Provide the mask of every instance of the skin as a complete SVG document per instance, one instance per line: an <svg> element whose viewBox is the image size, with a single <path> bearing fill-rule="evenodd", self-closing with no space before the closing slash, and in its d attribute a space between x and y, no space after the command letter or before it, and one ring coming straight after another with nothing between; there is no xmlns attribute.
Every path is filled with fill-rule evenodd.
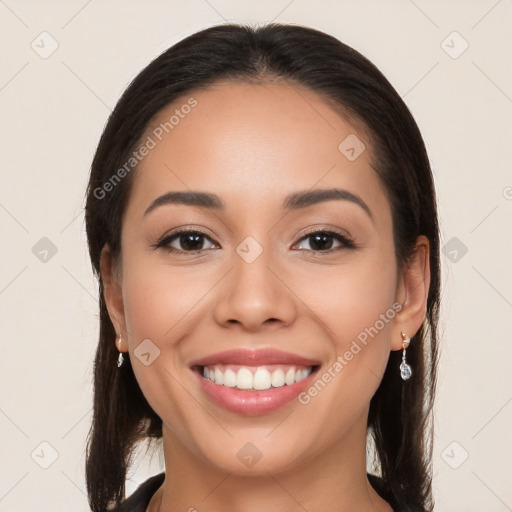
<svg viewBox="0 0 512 512"><path fill-rule="evenodd" d="M198 104L140 163L122 225L122 257L116 266L106 245L101 260L107 306L118 333L122 335L121 351L129 351L135 375L149 403L162 419L166 480L151 501L148 511L296 511L392 511L373 489L366 478L366 432L369 403L382 378L391 350L402 350L401 331L412 338L424 321L429 282L428 239L419 236L412 261L399 273L393 242L391 210L381 182L371 166L372 149L362 130L347 122L314 92L282 83L223 83L185 96L162 111L148 129L147 135L193 95ZM351 343L397 301L403 308L306 406L294 401L276 411L258 416L244 416L221 409L203 392L189 366L192 360L227 349L272 347L322 361L321 375ZM284 197L292 192L337 187L358 195L370 209L373 219L359 205L346 200L331 200L286 213L281 206ZM217 193L228 206L224 212L186 205L164 205L143 216L151 201L167 192L189 190ZM178 227L206 232L200 254L175 254L153 246L166 234ZM321 255L310 251L315 241L304 236L315 227L316 231L341 230L353 239L357 248L346 248L333 237ZM352 163L337 148L349 134L354 134L366 144L366 150ZM263 253L249 265L234 250L249 235L261 245ZM161 354L147 367L133 353L144 339L151 339ZM236 453L249 441L261 452L261 458L251 469L242 464ZM171 246L184 250L178 238Z"/></svg>

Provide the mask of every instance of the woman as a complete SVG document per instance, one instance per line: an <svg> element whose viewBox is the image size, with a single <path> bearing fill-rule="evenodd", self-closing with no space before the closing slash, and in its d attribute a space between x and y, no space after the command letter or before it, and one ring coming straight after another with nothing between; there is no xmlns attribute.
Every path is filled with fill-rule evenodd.
<svg viewBox="0 0 512 512"><path fill-rule="evenodd" d="M179 42L148 65L127 88L107 123L92 165L86 208L86 221L91 260L100 284L100 336L95 363L94 417L88 441L86 468L89 502L95 512L114 504L119 511L235 510L432 511L431 414L435 388L440 275L436 202L431 171L420 131L404 103L383 75L364 56L327 34L301 26L272 24L256 28L231 23L202 30ZM163 438L166 472L149 479L124 501L126 474L136 442Z"/></svg>

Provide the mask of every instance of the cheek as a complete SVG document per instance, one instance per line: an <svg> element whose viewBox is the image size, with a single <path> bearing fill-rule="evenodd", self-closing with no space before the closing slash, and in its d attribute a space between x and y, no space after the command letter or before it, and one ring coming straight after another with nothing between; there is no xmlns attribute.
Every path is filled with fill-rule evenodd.
<svg viewBox="0 0 512 512"><path fill-rule="evenodd" d="M188 375L183 362L183 350L199 321L198 315L201 309L201 299L212 285L208 281L195 278L182 269L164 265L155 265L141 259L127 258L123 263L123 296L130 355L133 371L142 392L151 407L183 442L190 437L191 421L191 409L200 414L191 405L190 395L186 392ZM149 361L139 357L141 352L149 353Z"/></svg>
<svg viewBox="0 0 512 512"><path fill-rule="evenodd" d="M168 345L179 339L181 333L190 325L206 291L213 286L205 274L192 273L182 268L163 265L151 265L133 260L126 262L125 271L126 277L123 281L123 297L127 328L131 343L134 347L144 339L151 338L155 343Z"/></svg>
<svg viewBox="0 0 512 512"><path fill-rule="evenodd" d="M383 334L387 333L391 321L397 314L392 307L395 301L397 278L396 264L392 253L388 255L382 252L377 255L355 257L345 265L313 268L307 272L298 273L294 277L294 293L307 305L328 334L337 350L343 350L347 343L363 334L360 338L364 340L364 333L376 324L377 330Z"/></svg>
<svg viewBox="0 0 512 512"><path fill-rule="evenodd" d="M299 396L299 401L308 417L317 419L316 423L322 426L323 443L327 443L339 436L341 432L347 431L358 417L364 414L382 379L390 353L390 338L391 326L397 311L395 300L396 280L394 261L390 261L385 266L383 261L375 261L372 265L352 266L345 273L337 269L328 280L319 280L314 293L310 293L310 306L316 312L330 338L331 356L329 363L322 368L310 387ZM315 426L305 427L304 436L316 436Z"/></svg>
<svg viewBox="0 0 512 512"><path fill-rule="evenodd" d="M333 302L337 302L338 310L337 315L332 311L333 321L336 325L335 329L345 342L348 338L364 341L364 334L371 330L373 334L372 338L382 334L381 339L386 335L390 320L395 316L392 307L395 299L396 287L396 275L391 264L384 272L379 265L366 267L359 272L352 271L349 275L345 276L339 290L333 298ZM379 333L374 332L375 327Z"/></svg>
<svg viewBox="0 0 512 512"><path fill-rule="evenodd" d="M321 394L323 398L314 402L313 408L319 407L315 414L322 414L321 402L339 403L342 411L359 409L367 403L377 388L384 373L390 352L391 328L400 306L395 302L397 277L396 264L392 250L367 258L355 258L353 264L322 270L322 274L315 275L315 286L311 287L312 277L302 278L297 281L296 295L302 296L323 326L330 342L330 361L318 377L321 381L311 393L311 398ZM303 402L308 402L309 396L305 396Z"/></svg>

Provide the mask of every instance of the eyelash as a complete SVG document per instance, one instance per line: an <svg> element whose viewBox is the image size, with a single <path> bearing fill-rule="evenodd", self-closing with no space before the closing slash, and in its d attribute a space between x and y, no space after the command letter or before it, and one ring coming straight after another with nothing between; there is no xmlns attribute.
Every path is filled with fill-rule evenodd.
<svg viewBox="0 0 512 512"><path fill-rule="evenodd" d="M329 254L339 250L353 249L356 248L354 241L345 234L335 230L330 229L328 230L316 229L316 230L308 232L299 239L299 242L317 234L323 234L335 239L342 244L342 247L324 250L302 249L302 251L306 251L321 255ZM190 251L184 251L168 246L174 240L185 234L195 234L210 239L210 237L205 233L196 229L188 229L175 232L165 236L153 246L156 249L162 248L170 253L179 254L197 254L208 249L202 249Z"/></svg>

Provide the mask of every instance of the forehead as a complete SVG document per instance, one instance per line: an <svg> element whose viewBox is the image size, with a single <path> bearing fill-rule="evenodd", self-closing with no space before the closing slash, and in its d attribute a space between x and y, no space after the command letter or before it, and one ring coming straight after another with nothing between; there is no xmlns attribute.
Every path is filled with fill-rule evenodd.
<svg viewBox="0 0 512 512"><path fill-rule="evenodd" d="M170 190L213 190L226 199L243 196L250 200L270 202L274 196L278 199L290 192L316 187L341 186L363 191L370 202L382 193L379 181L371 166L371 146L364 133L346 120L327 102L315 92L303 87L282 83L248 84L250 83L221 83L183 95L158 113L147 128L142 142L151 140L152 148L138 166L134 181L133 199L143 209L151 199ZM356 160L347 150L353 147L358 152L365 148Z"/></svg>

